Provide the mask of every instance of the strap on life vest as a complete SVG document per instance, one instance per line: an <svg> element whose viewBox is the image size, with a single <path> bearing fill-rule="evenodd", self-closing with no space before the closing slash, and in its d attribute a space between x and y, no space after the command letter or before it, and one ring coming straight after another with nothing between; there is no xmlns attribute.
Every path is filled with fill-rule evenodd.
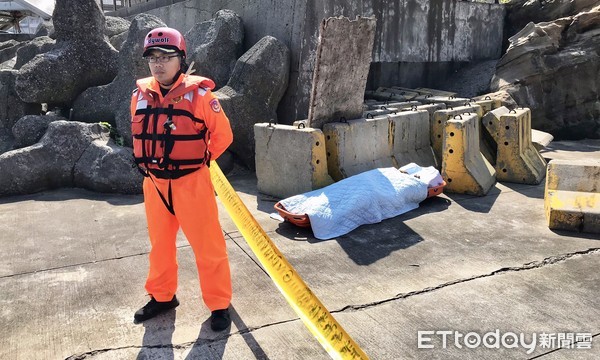
<svg viewBox="0 0 600 360"><path fill-rule="evenodd" d="M152 182L163 203L169 212L173 215L175 215L173 204L172 196L171 183L171 179L169 179L168 195L168 199L165 198L165 197L159 189L153 179L148 170L146 170L142 169L137 163L133 165L138 169L138 171L145 177L149 177ZM194 169L194 171L196 170L198 169Z"/></svg>
<svg viewBox="0 0 600 360"><path fill-rule="evenodd" d="M144 164L147 169L149 164L153 164L158 165L161 169L165 169L171 164L176 171L181 165L202 165L208 162L208 157L197 159L190 159L180 160L170 159L169 155L172 151L176 141L206 140L207 132L206 127L197 134L191 135L175 135L171 134L172 129L172 116L176 115L181 116L185 116L195 122L205 124L204 120L195 117L190 112L180 109L174 109L171 103L168 108L153 108L149 105L144 109L138 109L134 115L144 115L142 133L134 135L134 138L142 141L142 157L135 159L136 164ZM158 128L158 117L161 113L167 115L167 121L163 125L165 129L165 134L158 134L155 130L152 134L148 133L148 127L150 119L150 115L153 115L154 129ZM163 158L156 158L156 145L160 141L161 146L164 146ZM145 141L152 141L152 151L149 157L146 151Z"/></svg>
<svg viewBox="0 0 600 360"><path fill-rule="evenodd" d="M134 157L135 166L144 177L149 177L156 189L164 205L171 214L175 216L172 197L172 193L171 180L186 175L199 169L201 167L196 168L179 170L180 165L196 165L209 164L210 158L210 154L207 147L205 157L200 159L194 159L176 160L169 158L176 141L203 140L206 142L207 131L206 127L197 134L193 135L174 135L170 132L175 128L171 117L175 115L181 116L185 116L196 122L205 124L204 120L195 117L188 111L181 109L174 109L173 104L169 104L168 108L152 108L150 104L144 109L137 109L135 115L144 115L143 122L142 133L134 135L134 138L141 140L142 154L141 158ZM152 173L159 178L167 178L169 181L168 193L166 198L159 189L150 173ZM158 119L160 114L167 114L167 120L163 125L165 130L165 134L158 134L156 130L158 127ZM162 158L156 158L156 146L159 141L161 145L164 149ZM148 127L150 120L150 115L153 115L153 128L155 129L152 134L148 134ZM152 141L152 153L148 157L145 141ZM156 164L163 170L156 170L150 169L149 164ZM173 170L168 169L169 165L173 166ZM144 163L145 169L139 165Z"/></svg>

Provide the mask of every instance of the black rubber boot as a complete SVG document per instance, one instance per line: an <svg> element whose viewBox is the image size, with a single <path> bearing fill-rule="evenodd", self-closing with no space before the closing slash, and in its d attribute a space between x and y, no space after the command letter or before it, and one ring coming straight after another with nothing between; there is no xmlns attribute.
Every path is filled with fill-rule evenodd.
<svg viewBox="0 0 600 360"><path fill-rule="evenodd" d="M222 309L216 310L211 312L211 318L210 316L211 324L211 329L216 332L222 331L226 329L230 326L231 322L230 314L228 309Z"/></svg>
<svg viewBox="0 0 600 360"><path fill-rule="evenodd" d="M179 302L174 294L172 300L165 302L158 302L153 298L143 307L138 310L134 315L134 320L137 322L142 322L152 318L160 314L178 306Z"/></svg>

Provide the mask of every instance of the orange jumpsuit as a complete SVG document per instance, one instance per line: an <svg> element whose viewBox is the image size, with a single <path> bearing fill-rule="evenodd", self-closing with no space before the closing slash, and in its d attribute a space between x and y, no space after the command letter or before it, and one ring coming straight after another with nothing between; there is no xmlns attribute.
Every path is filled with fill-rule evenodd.
<svg viewBox="0 0 600 360"><path fill-rule="evenodd" d="M132 96L131 104L134 156L140 168L148 172L149 177L144 178L143 191L151 249L149 256L150 266L145 288L157 301L170 301L177 290L176 235L180 226L194 252L199 276L203 300L211 311L228 308L232 295L229 263L224 236L218 218L218 211L214 190L206 162L218 158L231 143L233 138L229 121L211 90L215 87L212 80L190 75L181 75L164 99L155 78L138 79L137 87ZM168 131L176 141L170 143L165 135Z"/></svg>

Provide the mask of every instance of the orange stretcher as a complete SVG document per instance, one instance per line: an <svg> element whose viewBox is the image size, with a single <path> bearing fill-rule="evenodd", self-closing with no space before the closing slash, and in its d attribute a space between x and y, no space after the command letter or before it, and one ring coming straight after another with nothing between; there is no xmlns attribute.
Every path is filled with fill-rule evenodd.
<svg viewBox="0 0 600 360"><path fill-rule="evenodd" d="M288 212L280 202L277 202L274 206L275 210L277 210L279 214L284 220L289 222L297 226L302 227L310 227L310 221L309 216L305 214L301 215ZM440 185L433 187L428 187L428 193L427 198L433 197L439 195L443 193L443 188L448 184L444 181Z"/></svg>

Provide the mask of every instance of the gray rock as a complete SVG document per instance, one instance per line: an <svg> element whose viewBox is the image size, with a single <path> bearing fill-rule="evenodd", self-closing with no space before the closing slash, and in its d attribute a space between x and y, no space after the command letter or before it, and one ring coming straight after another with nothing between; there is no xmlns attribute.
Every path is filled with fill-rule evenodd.
<svg viewBox="0 0 600 360"><path fill-rule="evenodd" d="M34 39L30 41L22 47L18 49L16 54L17 58L14 67L15 71L19 69L25 64L31 60L37 55L50 51L55 45L56 41L48 36L41 36Z"/></svg>
<svg viewBox="0 0 600 360"><path fill-rule="evenodd" d="M16 62L16 57L13 58L8 60L2 63L0 63L0 70L13 70Z"/></svg>
<svg viewBox="0 0 600 360"><path fill-rule="evenodd" d="M75 165L74 170L74 186L96 191L101 192L132 194L137 194L142 193L142 185L143 177L139 171L133 167L131 149L121 147L114 144L112 140L106 141L102 140L93 141Z"/></svg>
<svg viewBox="0 0 600 360"><path fill-rule="evenodd" d="M14 47L14 46L19 44L20 42L13 39L9 39L9 40L1 42L0 43L0 51L9 48Z"/></svg>
<svg viewBox="0 0 600 360"><path fill-rule="evenodd" d="M596 0L562 0L542 1L520 0L511 0L505 4L506 11L505 30L505 34L510 37L517 33L530 22L536 23L552 21L563 17L572 16L595 7L599 2Z"/></svg>
<svg viewBox="0 0 600 360"><path fill-rule="evenodd" d="M128 32L124 32L110 38L109 40L111 44L115 49L120 50L122 46L125 42L128 36Z"/></svg>
<svg viewBox="0 0 600 360"><path fill-rule="evenodd" d="M106 84L113 80L117 73L117 59L118 53L108 41L104 34L106 30L105 18L96 0L83 0L77 1L57 0L53 15L53 20L57 39L55 47L51 51L37 56L20 69L15 84L17 92L21 99L27 102L69 104L82 92L89 87Z"/></svg>
<svg viewBox="0 0 600 360"><path fill-rule="evenodd" d="M212 79L219 88L227 83L234 68L237 60L243 53L243 44L244 32L242 20L237 14L230 10L220 10L215 15L214 19L196 24L191 30L187 32L184 36L187 41L188 64L195 62L196 75L204 76Z"/></svg>
<svg viewBox="0 0 600 360"><path fill-rule="evenodd" d="M0 129L0 154L2 154L13 149L14 141L15 143L14 137L13 137L11 132L5 129L1 128Z"/></svg>
<svg viewBox="0 0 600 360"><path fill-rule="evenodd" d="M15 141L14 148L20 148L32 145L38 142L46 132L49 125L52 122L60 120L65 120L67 119L55 116L39 115L26 115L17 121L13 127L12 131Z"/></svg>
<svg viewBox="0 0 600 360"><path fill-rule="evenodd" d="M41 111L41 105L26 103L20 99L15 91L15 78L18 72L14 70L0 70L0 128L10 132L16 121L22 117L29 114L39 114Z"/></svg>
<svg viewBox="0 0 600 360"><path fill-rule="evenodd" d="M95 139L108 141L108 129L98 124L89 124L66 121L55 121L50 124L46 133L41 141L31 146L7 152L0 156L0 196L27 194L43 190L67 186L73 186L73 170L76 162Z"/></svg>
<svg viewBox="0 0 600 360"><path fill-rule="evenodd" d="M116 146L109 137L108 128L100 125L61 120L51 122L46 133L39 142L27 147L10 151L0 155L0 196L26 194L49 189L68 186L76 186L95 191L131 194L141 193L142 175L132 166L131 149Z"/></svg>
<svg viewBox="0 0 600 360"><path fill-rule="evenodd" d="M106 16L106 30L105 34L110 38L114 36L125 32L129 30L130 25L130 21L120 17Z"/></svg>
<svg viewBox="0 0 600 360"><path fill-rule="evenodd" d="M600 5L592 11L550 22L537 24L530 23L520 32L510 39L511 44L506 53L499 62L491 86L491 91L504 90L510 94L520 106L529 107L532 112L532 127L552 134L557 140L566 139L600 138L600 57L597 52L600 47Z"/></svg>
<svg viewBox="0 0 600 360"><path fill-rule="evenodd" d="M52 18L56 34L56 38L58 42L67 41L79 42L82 40L102 40L106 38L106 18L97 0L81 0L77 1L65 0L56 0Z"/></svg>
<svg viewBox="0 0 600 360"><path fill-rule="evenodd" d="M4 62L9 60L16 56L17 51L27 43L25 42L21 42L14 40L10 40L0 43L0 63L4 63Z"/></svg>
<svg viewBox="0 0 600 360"><path fill-rule="evenodd" d="M290 51L283 43L271 36L265 36L250 49L237 61L230 80L226 86L215 92L221 103L222 107L230 120L234 136L233 144L228 148L250 169L255 169L254 151L255 147L253 127L255 123L264 122L277 122L276 109L287 87L290 62Z"/></svg>
<svg viewBox="0 0 600 360"><path fill-rule="evenodd" d="M140 14L135 17L131 23L126 40L119 54L119 68L117 76L110 84L102 86L89 88L80 95L73 104L73 119L78 121L91 122L106 121L116 126L117 131L123 138L125 144L131 147L131 125L130 104L131 94L135 87L135 79L146 77L150 75L147 62L142 58L143 48L143 39L150 30L157 27L166 26L160 19L152 15Z"/></svg>

